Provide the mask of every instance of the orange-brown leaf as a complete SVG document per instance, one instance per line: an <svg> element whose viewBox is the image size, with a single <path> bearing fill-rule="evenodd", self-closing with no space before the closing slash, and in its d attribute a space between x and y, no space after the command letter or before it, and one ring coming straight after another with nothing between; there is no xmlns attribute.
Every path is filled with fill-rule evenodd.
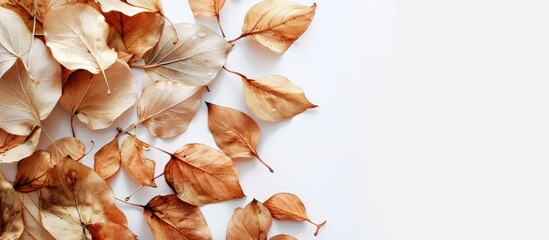
<svg viewBox="0 0 549 240"><path fill-rule="evenodd" d="M313 223L307 215L305 207L301 200L295 195L290 193L277 193L267 200L264 204L269 210L274 218L280 220L306 221L316 226L317 228L315 235L316 236L319 230L326 222L326 221L320 224Z"/></svg>
<svg viewBox="0 0 549 240"><path fill-rule="evenodd" d="M189 0L189 4L194 15L214 16L218 16L221 9L225 3L225 0Z"/></svg>
<svg viewBox="0 0 549 240"><path fill-rule="evenodd" d="M277 235L270 238L270 240L297 240L297 239L291 236L284 234L279 234L281 235Z"/></svg>
<svg viewBox="0 0 549 240"><path fill-rule="evenodd" d="M267 208L261 203L254 199L243 209L240 208L236 209L229 223L227 230L227 240L265 240L272 224L272 217Z"/></svg>
<svg viewBox="0 0 549 240"><path fill-rule="evenodd" d="M35 149L38 144L41 132L41 127L35 127L29 136L23 136L13 135L7 132L0 128L0 163L6 163L18 161L24 158L29 156L33 153Z"/></svg>
<svg viewBox="0 0 549 240"><path fill-rule="evenodd" d="M48 151L39 150L28 157L18 162L17 167L16 177L14 187L17 191L22 192L27 192L34 191L41 188L43 186L47 176L46 173L55 166L51 163L51 155Z"/></svg>
<svg viewBox="0 0 549 240"><path fill-rule="evenodd" d="M105 179L110 177L116 173L120 169L121 163L121 155L118 143L118 134L112 141L108 143L97 152L94 157L94 169L101 177Z"/></svg>
<svg viewBox="0 0 549 240"><path fill-rule="evenodd" d="M126 226L115 223L96 223L92 224L86 225L87 230L89 231L92 238L92 240L132 240L137 239L136 237Z"/></svg>
<svg viewBox="0 0 549 240"><path fill-rule="evenodd" d="M285 77L277 75L271 75L258 80L249 80L243 77L243 88L246 102L251 111L259 118L266 121L279 121L289 119L303 112L308 109L317 107L306 98L302 89L292 83Z"/></svg>
<svg viewBox="0 0 549 240"><path fill-rule="evenodd" d="M148 159L143 156L142 151L150 147L144 143L133 135L128 137L123 141L121 149L121 161L122 165L128 174L135 180L141 184L147 186L156 187L154 179L154 172L156 164L153 160Z"/></svg>
<svg viewBox="0 0 549 240"><path fill-rule="evenodd" d="M24 230L22 214L22 208L20 200L11 184L9 184L0 172L0 239L18 239Z"/></svg>
<svg viewBox="0 0 549 240"><path fill-rule="evenodd" d="M52 160L51 160L54 165L62 158L69 157L74 160L80 160L84 156L85 152L85 146L78 138L70 137L66 137L56 141L52 144L46 149L51 155Z"/></svg>
<svg viewBox="0 0 549 240"><path fill-rule="evenodd" d="M211 240L212 238L209 228L199 208L195 206L182 201L175 195L168 195L164 196L157 196L150 200L144 208L144 215L156 240L162 240L181 239L204 240Z"/></svg>
<svg viewBox="0 0 549 240"><path fill-rule="evenodd" d="M166 164L164 172L166 181L171 188L175 191L178 197L184 201L194 205L200 205L218 202L245 197L239 182L237 170L232 160L224 154L204 144L187 144L175 152L168 163Z"/></svg>

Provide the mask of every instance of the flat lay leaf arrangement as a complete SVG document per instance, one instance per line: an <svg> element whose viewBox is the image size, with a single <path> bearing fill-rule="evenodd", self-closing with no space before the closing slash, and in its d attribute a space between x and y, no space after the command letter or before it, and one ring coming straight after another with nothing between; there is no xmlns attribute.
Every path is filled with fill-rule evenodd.
<svg viewBox="0 0 549 240"><path fill-rule="evenodd" d="M255 158L273 172L257 151L260 138L260 127L252 117L238 110L207 102L209 128L220 151L200 143L187 144L172 153L140 140L135 129L140 126L147 128L150 135L160 138L172 138L185 132L202 103L202 93L222 69L241 77L245 101L253 115L263 121L284 121L316 106L306 98L302 89L283 76L274 75L253 79L224 67L228 55L236 42L243 38L251 39L277 53L283 53L306 31L314 17L316 5L308 6L282 0L265 0L254 5L246 14L241 36L228 42L221 27L220 14L226 0L188 0L194 14L215 17L219 26L220 35L208 28L199 24L173 23L163 14L160 0L100 0L96 2L83 0L0 0L0 163L17 162L16 180L8 181L0 173L0 239L137 239L129 228L126 216L115 204L116 200L140 208L156 239L212 239L206 220L198 206L245 197L234 162L234 158ZM315 237L325 222L318 224L311 221L301 200L292 193L277 193L263 203L253 199L246 207L236 209L227 227L227 239L267 240L273 220L306 221L316 226ZM118 128L118 133L95 154L93 169L78 162L87 155L85 145L76 136L74 121L80 121L93 130L106 129L125 112L135 106L138 121L125 129ZM137 183L145 187L156 187L155 179L162 176L173 191L172 195L156 196L145 205L129 202L129 198L117 199L106 180L116 174L121 167ZM58 103L70 113L72 137L53 140L43 127L43 122ZM144 152L153 149L170 156L162 175L155 176L156 161L145 157ZM42 132L52 144L46 149L36 150ZM134 79L132 68L145 71L143 79ZM273 240L296 239L284 234L269 238Z"/></svg>

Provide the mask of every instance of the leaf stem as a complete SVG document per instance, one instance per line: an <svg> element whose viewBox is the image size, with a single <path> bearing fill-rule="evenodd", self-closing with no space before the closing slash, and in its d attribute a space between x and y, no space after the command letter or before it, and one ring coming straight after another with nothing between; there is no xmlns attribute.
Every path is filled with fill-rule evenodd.
<svg viewBox="0 0 549 240"><path fill-rule="evenodd" d="M132 191L125 199L126 201L130 200L131 197L137 192L141 189L145 187L145 185L141 185L141 186ZM153 181L160 177L164 175L164 173L161 174L153 178Z"/></svg>
<svg viewBox="0 0 549 240"><path fill-rule="evenodd" d="M220 14L218 13L215 15L218 26L222 35L222 37L224 37L225 39L226 36L222 27L220 19Z"/></svg>
<svg viewBox="0 0 549 240"><path fill-rule="evenodd" d="M130 67L144 70L151 67L148 66L146 65L141 65L129 64Z"/></svg>
<svg viewBox="0 0 549 240"><path fill-rule="evenodd" d="M123 203L134 206L139 207L145 208L145 206L143 205L129 202L115 197L115 199Z"/></svg>
<svg viewBox="0 0 549 240"><path fill-rule="evenodd" d="M241 39L242 38L247 36L248 35L250 34L241 34L240 36L232 40L227 41L232 44L233 43Z"/></svg>
<svg viewBox="0 0 549 240"><path fill-rule="evenodd" d="M168 18L160 11L158 13L165 19L170 23L173 28L175 35L174 33L175 39L173 42L173 44L174 44L178 43L180 39L179 39L178 35L177 30L174 23Z"/></svg>
<svg viewBox="0 0 549 240"><path fill-rule="evenodd" d="M261 159L257 153L254 153L254 155L258 160L261 163L266 167L268 168L271 173L274 173L274 170L265 162Z"/></svg>
<svg viewBox="0 0 549 240"><path fill-rule="evenodd" d="M306 221L316 226L317 229L316 230L314 234L314 236L317 236L321 227L325 225L327 222L327 220L326 220L323 222L319 224L317 224L313 222L309 219L306 219Z"/></svg>
<svg viewBox="0 0 549 240"><path fill-rule="evenodd" d="M119 126L117 129L118 132L116 136L118 136L123 133L129 134L131 135L128 131L133 128L136 128L136 124L131 124L129 127L124 130L122 130Z"/></svg>
<svg viewBox="0 0 549 240"><path fill-rule="evenodd" d="M240 76L240 77L245 79L248 80L248 79L244 74L234 71L227 69L224 65L222 68L226 71L233 74Z"/></svg>

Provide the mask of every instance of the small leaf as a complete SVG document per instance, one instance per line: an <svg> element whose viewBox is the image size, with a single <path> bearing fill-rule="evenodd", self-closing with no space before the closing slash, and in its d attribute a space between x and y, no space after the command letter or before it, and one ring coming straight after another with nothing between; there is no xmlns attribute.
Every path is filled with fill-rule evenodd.
<svg viewBox="0 0 549 240"><path fill-rule="evenodd" d="M97 223L93 224L86 225L87 229L90 233L92 240L98 239L98 240L102 239L107 240L132 240L137 239L136 237L126 226L115 223Z"/></svg>
<svg viewBox="0 0 549 240"><path fill-rule="evenodd" d="M137 108L139 123L148 128L150 134L158 137L167 138L173 137L180 134L186 130L198 110L202 93L202 88L196 87L188 87L177 83L163 81L165 82L158 82L145 90L138 101Z"/></svg>
<svg viewBox="0 0 549 240"><path fill-rule="evenodd" d="M247 205L244 209L240 208L236 209L229 223L227 230L227 240L265 240L272 224L272 217L267 208L261 203L254 199L254 200Z"/></svg>
<svg viewBox="0 0 549 240"><path fill-rule="evenodd" d="M156 164L154 161L148 159L143 156L142 151L149 148L149 146L142 142L133 135L132 135L123 140L121 151L121 161L122 165L129 175L136 181L143 185L147 186L156 187L154 180L154 172Z"/></svg>
<svg viewBox="0 0 549 240"><path fill-rule="evenodd" d="M121 163L121 155L118 143L119 139L118 134L112 141L108 143L103 147L95 154L94 161L94 170L104 179L108 178L112 176L120 169Z"/></svg>
<svg viewBox="0 0 549 240"><path fill-rule="evenodd" d="M270 240L297 240L297 239L291 236L283 234L279 234L281 235L277 235L270 238Z"/></svg>
<svg viewBox="0 0 549 240"><path fill-rule="evenodd" d="M53 144L52 144L46 149L51 155L52 160L51 160L54 165L58 163L62 158L69 157L72 159L77 161L84 157L85 151L85 146L78 138L70 137L66 137L58 140Z"/></svg>
<svg viewBox="0 0 549 240"><path fill-rule="evenodd" d="M309 7L303 5L282 0L264 0L251 8L246 15L242 30L242 34L239 38L244 37L248 37L253 39L265 46L278 53L283 53L307 30L315 14L316 7L316 3Z"/></svg>
<svg viewBox="0 0 549 240"><path fill-rule="evenodd" d="M13 135L8 133L2 129L0 129L0 163L6 163L18 161L22 159L31 155L34 151L38 144L41 132L41 127L35 127L29 136L21 136Z"/></svg>
<svg viewBox="0 0 549 240"><path fill-rule="evenodd" d="M21 200L23 213L24 231L18 240L55 240L55 238L46 230L42 224L41 220L41 216L39 208L39 198L40 190L31 192L25 193L18 192L19 200Z"/></svg>
<svg viewBox="0 0 549 240"><path fill-rule="evenodd" d="M322 226L327 222L325 221L320 224L313 223L307 215L304 204L302 202L296 195L289 193L277 193L267 200L264 204L269 210L274 218L280 220L306 221L316 226L317 229L314 235L317 236L318 232Z"/></svg>
<svg viewBox="0 0 549 240"><path fill-rule="evenodd" d="M194 15L214 16L218 16L221 9L225 3L225 0L189 0L189 4L191 8Z"/></svg>
<svg viewBox="0 0 549 240"><path fill-rule="evenodd" d="M279 121L289 119L303 112L308 109L317 107L317 105L312 104L305 96L303 90L299 87L293 84L285 77L277 75L271 75L258 80L254 80L242 78L243 83L243 87L246 103L255 116L266 121Z"/></svg>
<svg viewBox="0 0 549 240"><path fill-rule="evenodd" d="M211 132L218 147L228 156L234 159L235 158L243 157L244 158L255 157L262 163L272 172L274 171L265 163L260 158L256 150L260 137L260 129L256 122L250 117L244 113L232 108L224 107L213 104L207 102L208 110L208 125Z"/></svg>
<svg viewBox="0 0 549 240"><path fill-rule="evenodd" d="M22 233L24 229L22 211L22 206L20 200L11 184L9 184L0 172L0 239L18 239Z"/></svg>
<svg viewBox="0 0 549 240"><path fill-rule="evenodd" d="M144 215L153 233L155 239L160 240L184 239L203 240L211 240L212 238L209 228L199 208L195 206L182 201L175 195L167 195L165 196L157 196L150 200L144 208Z"/></svg>
<svg viewBox="0 0 549 240"><path fill-rule="evenodd" d="M174 190L179 198L184 201L194 205L200 205L219 202L244 197L244 194L239 182L237 169L231 159L222 153L204 144L187 144L171 155L170 161L166 164L164 172L166 181L172 190Z"/></svg>
<svg viewBox="0 0 549 240"><path fill-rule="evenodd" d="M47 176L47 172L54 167L51 161L51 154L46 151L40 150L18 162L16 176L14 186L15 189L20 192L27 192L34 191L39 189L43 186Z"/></svg>

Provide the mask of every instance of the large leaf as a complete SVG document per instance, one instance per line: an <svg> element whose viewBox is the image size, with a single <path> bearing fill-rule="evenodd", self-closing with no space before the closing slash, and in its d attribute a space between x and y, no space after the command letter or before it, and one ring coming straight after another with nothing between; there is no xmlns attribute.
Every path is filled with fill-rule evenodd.
<svg viewBox="0 0 549 240"><path fill-rule="evenodd" d="M227 230L227 240L266 240L267 236L272 224L272 219L271 215L266 207L255 199L243 209L241 208L236 209L229 223Z"/></svg>
<svg viewBox="0 0 549 240"><path fill-rule="evenodd" d="M74 160L80 160L85 154L85 145L78 138L70 137L66 137L57 140L46 149L51 155L52 161L53 164L57 164L62 158L69 157Z"/></svg>
<svg viewBox="0 0 549 240"><path fill-rule="evenodd" d="M119 0L97 0L101 5L101 10L106 13L114 11L120 12L128 16L133 16L140 13L147 12L160 12L162 8L161 9L161 4L159 0L130 0L126 2Z"/></svg>
<svg viewBox="0 0 549 240"><path fill-rule="evenodd" d="M51 161L51 155L48 151L39 150L30 156L18 162L17 167L16 179L15 180L14 187L17 191L22 192L27 192L34 191L39 189L43 186L47 176L47 172L54 167Z"/></svg>
<svg viewBox="0 0 549 240"><path fill-rule="evenodd" d="M0 239L18 239L24 230L22 214L22 208L20 200L16 192L13 188L11 184L7 182L1 172L0 174Z"/></svg>
<svg viewBox="0 0 549 240"><path fill-rule="evenodd" d="M192 86L203 86L208 84L214 79L225 63L228 53L233 45L229 43L223 38L216 34L208 28L201 25L179 23L172 26L168 26L164 28L162 35L156 46L144 55L145 62L145 66L141 66L150 76L153 81L161 80L176 81Z"/></svg>
<svg viewBox="0 0 549 240"><path fill-rule="evenodd" d="M0 7L0 44L10 53L20 58L26 53L30 50L31 45L31 41L33 37L31 33L19 15L13 11L2 7Z"/></svg>
<svg viewBox="0 0 549 240"><path fill-rule="evenodd" d="M22 159L31 155L34 151L38 144L41 132L41 128L36 126L29 136L19 136L10 134L0 128L0 163L6 163L18 161Z"/></svg>
<svg viewBox="0 0 549 240"><path fill-rule="evenodd" d="M215 16L219 16L219 13L221 9L225 3L225 0L189 0L189 4L191 8L194 15Z"/></svg>
<svg viewBox="0 0 549 240"><path fill-rule="evenodd" d="M20 199L22 204L23 219L24 225L24 231L18 240L55 240L55 238L46 230L42 224L41 219L41 214L39 208L39 196L40 191L34 191L27 193L17 193Z"/></svg>

